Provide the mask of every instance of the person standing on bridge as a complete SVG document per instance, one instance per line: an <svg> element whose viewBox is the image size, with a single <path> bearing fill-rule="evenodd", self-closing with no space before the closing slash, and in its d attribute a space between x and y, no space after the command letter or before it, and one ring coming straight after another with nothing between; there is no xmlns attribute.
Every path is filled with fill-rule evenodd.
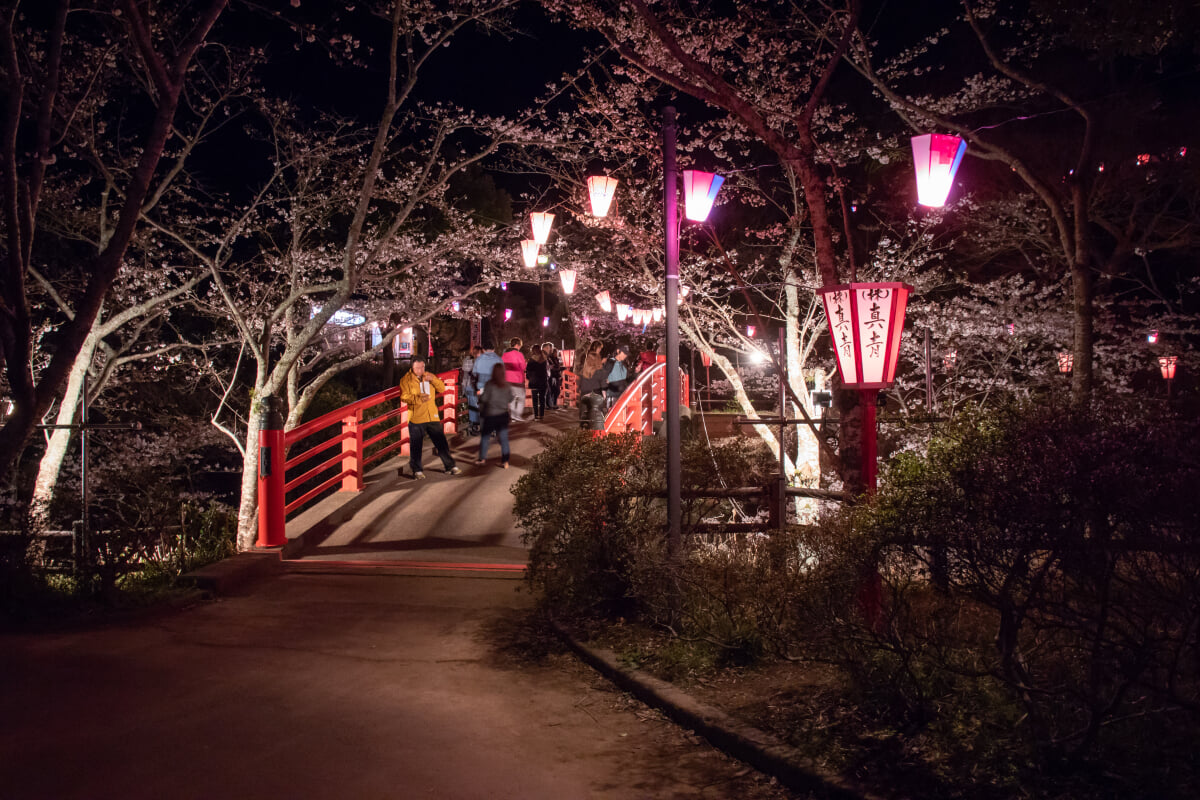
<svg viewBox="0 0 1200 800"><path fill-rule="evenodd" d="M504 363L497 363L493 368L491 379L487 381L479 400L480 411L483 421L481 435L479 460L475 463L482 466L486 463L491 433L496 433L501 445L501 467L507 469L509 465L510 450L508 433L510 420L510 406L518 389L508 382Z"/></svg>
<svg viewBox="0 0 1200 800"><path fill-rule="evenodd" d="M524 342L519 337L513 337L510 341L510 346L502 356L502 360L506 367L506 378L508 383L518 390L514 397L511 409L511 416L513 421L523 422L526 397L524 392L525 382L526 359L521 351Z"/></svg>
<svg viewBox="0 0 1200 800"><path fill-rule="evenodd" d="M425 479L422 464L422 454L425 435L431 439L435 452L441 459L447 474L456 475L461 473L452 456L442 426L436 401L436 393L445 393L445 383L435 375L426 372L424 359L418 357L413 359L410 371L400 380L401 400L408 406L409 414L408 428L410 439L410 467L414 479Z"/></svg>

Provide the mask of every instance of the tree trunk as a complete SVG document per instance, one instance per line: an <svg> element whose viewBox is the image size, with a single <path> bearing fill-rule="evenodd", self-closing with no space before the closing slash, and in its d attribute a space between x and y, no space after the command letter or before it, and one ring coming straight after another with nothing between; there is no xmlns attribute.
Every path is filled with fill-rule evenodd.
<svg viewBox="0 0 1200 800"><path fill-rule="evenodd" d="M257 399L262 396L256 391L248 419L243 460L243 468L238 516L237 543L239 551L245 551L253 548L257 539L258 500L257 491L257 480L259 453L259 440L261 402Z"/></svg>
<svg viewBox="0 0 1200 800"><path fill-rule="evenodd" d="M861 469L864 429L864 409L860 401L861 397L857 390L847 389L839 385L833 395L839 418L838 438L839 442L838 454L841 461L840 477L843 483L842 490L853 496L861 496L867 492L866 477Z"/></svg>
<svg viewBox="0 0 1200 800"><path fill-rule="evenodd" d="M31 502L30 512L34 519L44 521L52 501L62 465L74 431L66 428L59 428L51 431L45 451L40 461ZM56 425L70 425L75 424L83 395L85 377L92 362L99 339L94 331L86 339L68 377L66 387L55 422Z"/></svg>

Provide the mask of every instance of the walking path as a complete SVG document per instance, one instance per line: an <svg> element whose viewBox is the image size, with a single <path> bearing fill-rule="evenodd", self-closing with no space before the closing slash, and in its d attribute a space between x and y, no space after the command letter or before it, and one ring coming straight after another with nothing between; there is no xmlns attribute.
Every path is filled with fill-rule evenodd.
<svg viewBox="0 0 1200 800"><path fill-rule="evenodd" d="M726 757L610 688L568 656L539 667L501 659L486 634L497 618L512 618L528 600L517 580L397 576L362 570L355 575L288 573L258 584L249 593L136 622L83 631L0 636L0 797L72 799L307 798L524 798L744 798L758 800L787 796L752 770Z"/></svg>

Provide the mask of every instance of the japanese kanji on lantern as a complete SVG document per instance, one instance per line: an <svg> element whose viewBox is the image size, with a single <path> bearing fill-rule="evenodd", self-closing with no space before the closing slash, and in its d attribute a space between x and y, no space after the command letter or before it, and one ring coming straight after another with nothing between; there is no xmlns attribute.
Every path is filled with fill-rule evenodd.
<svg viewBox="0 0 1200 800"><path fill-rule="evenodd" d="M882 389L891 386L894 380L907 302L913 287L897 282L880 283L856 283L820 289L843 386L858 389Z"/></svg>
<svg viewBox="0 0 1200 800"><path fill-rule="evenodd" d="M918 189L918 204L939 208L945 204L955 175L965 153L966 144L960 137L942 134L927 134L911 138L912 149Z"/></svg>

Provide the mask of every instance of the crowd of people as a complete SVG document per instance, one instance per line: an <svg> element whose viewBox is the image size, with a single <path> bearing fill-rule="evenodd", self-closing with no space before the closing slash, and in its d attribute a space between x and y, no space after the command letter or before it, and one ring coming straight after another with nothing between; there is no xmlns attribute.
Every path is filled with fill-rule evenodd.
<svg viewBox="0 0 1200 800"><path fill-rule="evenodd" d="M472 347L462 361L460 387L468 403L468 436L481 436L477 465L486 464L491 438L495 437L500 443L502 468L509 468L509 423L543 420L547 411L558 411L564 368L558 349L550 342L531 346L526 355L522 339L513 337L501 354L488 342ZM574 371L578 380L580 427L597 431L602 428L605 413L640 371L657 362L655 351L643 351L635 362L630 359L630 348L622 343L606 356L604 342L596 340L577 352ZM446 391L442 381L425 370L425 361L415 358L410 371L401 379L402 400L410 406L410 467L415 478L424 478L421 452L425 437L430 439L448 474L459 474L438 418L435 395ZM526 416L526 385L532 404L532 415Z"/></svg>

